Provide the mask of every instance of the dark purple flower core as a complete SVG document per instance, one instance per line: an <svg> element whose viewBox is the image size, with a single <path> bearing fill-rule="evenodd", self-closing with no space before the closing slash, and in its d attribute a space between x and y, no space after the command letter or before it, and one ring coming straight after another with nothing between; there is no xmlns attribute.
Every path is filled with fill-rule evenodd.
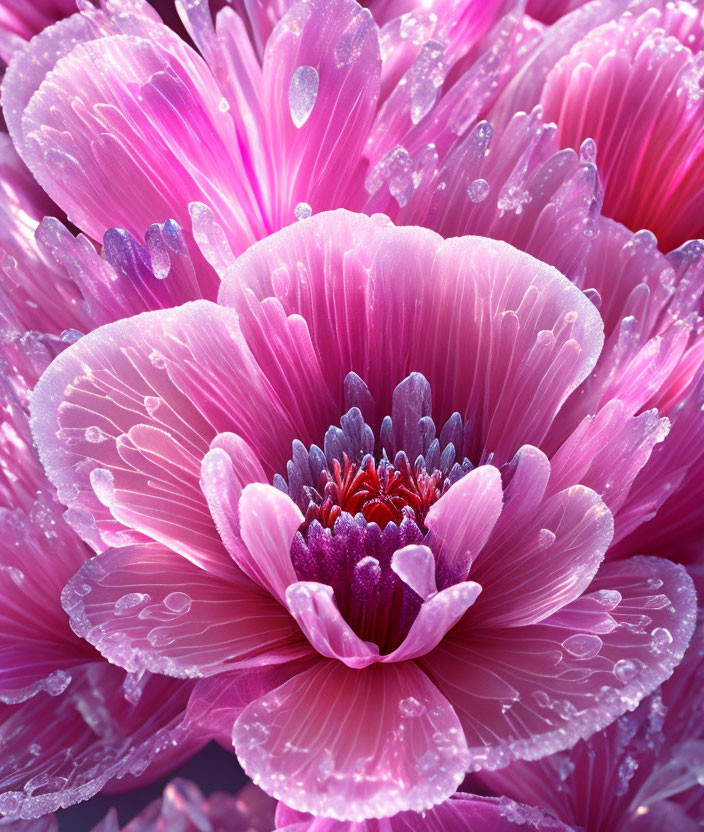
<svg viewBox="0 0 704 832"><path fill-rule="evenodd" d="M361 639L378 644L381 653L391 652L403 641L423 601L390 567L394 552L408 545L426 542L425 518L431 506L459 479L473 468L467 457L458 459L466 443L466 429L458 412L452 415L436 439L431 409L430 385L423 376L415 372L394 389L392 416L384 417L377 438L358 407L353 406L341 418L340 427L331 426L326 433L322 449L313 444L308 451L300 441L293 442L292 458L287 465L287 481L278 475L273 483L291 496L306 517L292 544L291 559L299 580L318 582L331 586L340 612ZM356 400L372 401L366 386L356 375L345 387L356 386Z"/></svg>

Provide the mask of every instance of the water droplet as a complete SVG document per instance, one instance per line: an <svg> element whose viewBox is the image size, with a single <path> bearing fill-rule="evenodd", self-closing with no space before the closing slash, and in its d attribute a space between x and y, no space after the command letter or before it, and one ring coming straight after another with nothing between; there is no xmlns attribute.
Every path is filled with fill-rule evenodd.
<svg viewBox="0 0 704 832"><path fill-rule="evenodd" d="M486 199L490 190L490 184L484 179L479 178L471 182L467 189L467 193L471 201L475 203L479 203Z"/></svg>
<svg viewBox="0 0 704 832"><path fill-rule="evenodd" d="M156 630L150 632L147 637L148 640L151 645L156 648L166 647L173 643L176 640L174 638L161 631Z"/></svg>
<svg viewBox="0 0 704 832"><path fill-rule="evenodd" d="M51 673L46 679L44 687L46 692L50 695L57 696L63 693L71 682L72 678L70 674L62 670L58 670Z"/></svg>
<svg viewBox="0 0 704 832"><path fill-rule="evenodd" d="M165 369L166 363L164 356L156 350L153 350L149 355L149 360L154 367L158 369Z"/></svg>
<svg viewBox="0 0 704 832"><path fill-rule="evenodd" d="M67 329L61 332L61 341L69 345L74 343L83 337L83 333L75 329Z"/></svg>
<svg viewBox="0 0 704 832"><path fill-rule="evenodd" d="M301 220L309 218L312 214L312 209L309 204L304 202L299 202L296 206L294 210L294 214L297 220Z"/></svg>
<svg viewBox="0 0 704 832"><path fill-rule="evenodd" d="M132 614L139 607L150 600L150 596L145 593L132 592L122 596L114 603L114 615L119 617Z"/></svg>
<svg viewBox="0 0 704 832"><path fill-rule="evenodd" d="M299 66L292 76L289 88L289 105L293 123L298 128L302 127L310 117L317 98L319 85L319 78L317 70L311 66Z"/></svg>
<svg viewBox="0 0 704 832"><path fill-rule="evenodd" d="M95 426L91 426L85 429L85 437L86 441L93 443L99 443L104 441L108 439L108 435L103 432L99 427Z"/></svg>
<svg viewBox="0 0 704 832"><path fill-rule="evenodd" d="M80 597L84 597L88 595L93 590L90 584L85 583L81 583L73 586L73 592Z"/></svg>
<svg viewBox="0 0 704 832"><path fill-rule="evenodd" d="M596 635L584 634L576 634L565 639L562 643L563 648L570 654L579 659L587 659L592 658L598 654L603 644L602 640Z"/></svg>
<svg viewBox="0 0 704 832"><path fill-rule="evenodd" d="M161 404L162 400L156 396L144 396L144 406L146 410L148 415L153 416L154 414Z"/></svg>
<svg viewBox="0 0 704 832"><path fill-rule="evenodd" d="M171 611L177 614L185 614L190 610L192 601L188 595L182 592L172 592L163 599L164 606Z"/></svg>
<svg viewBox="0 0 704 832"><path fill-rule="evenodd" d="M666 628L659 627L652 630L651 635L651 641L650 646L653 653L659 654L665 651L668 645L673 642L673 637L670 631Z"/></svg>
<svg viewBox="0 0 704 832"><path fill-rule="evenodd" d="M634 661L627 659L620 659L614 666L613 672L617 679L624 684L629 683L638 673L638 668Z"/></svg>
<svg viewBox="0 0 704 832"><path fill-rule="evenodd" d="M403 699L399 703L399 709L403 715L410 718L419 717L425 712L425 708L422 703L418 701L415 697L408 697Z"/></svg>
<svg viewBox="0 0 704 832"><path fill-rule="evenodd" d="M218 103L218 107L219 111L223 112L227 112L230 110L230 106L227 100L223 96Z"/></svg>

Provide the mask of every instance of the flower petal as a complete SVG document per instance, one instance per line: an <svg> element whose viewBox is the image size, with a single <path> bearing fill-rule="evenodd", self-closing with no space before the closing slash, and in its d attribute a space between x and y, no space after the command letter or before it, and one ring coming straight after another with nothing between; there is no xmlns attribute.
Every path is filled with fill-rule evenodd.
<svg viewBox="0 0 704 832"><path fill-rule="evenodd" d="M564 824L544 814L541 810L520 804L507 798L489 798L458 792L449 799L422 813L403 812L383 821L372 819L354 825L354 832L470 832L530 832L572 832ZM280 802L276 811L277 827L281 828L281 832L352 832L350 823L327 818L316 818L294 811Z"/></svg>
<svg viewBox="0 0 704 832"><path fill-rule="evenodd" d="M296 809L346 820L360 820L370 816L388 816L407 809L420 810L432 806L452 794L465 775L466 750L457 719L449 704L414 663L376 664L363 670L353 670L336 661L323 661L246 708L235 724L233 738L238 756L248 774L266 790Z"/></svg>
<svg viewBox="0 0 704 832"><path fill-rule="evenodd" d="M300 511L290 497L271 485L259 483L251 483L244 488L239 503L239 520L243 544L233 556L242 570L285 604L286 587L298 580L290 556L293 539L304 519Z"/></svg>
<svg viewBox="0 0 704 832"><path fill-rule="evenodd" d="M306 652L308 648L287 612L270 596L263 592L232 564L228 581L221 575L213 575L159 544L145 544L108 551L88 562L66 586L62 599L75 632L93 644L106 658L132 672L147 670L180 677L206 676L239 666L246 667L285 662Z"/></svg>
<svg viewBox="0 0 704 832"><path fill-rule="evenodd" d="M691 580L684 569L663 559L638 557L603 565L590 587L594 608L602 607L615 621L614 628L599 627L600 635L593 633L594 616L583 609L571 617L566 609L536 625L477 633L468 616L432 653L417 662L451 701L462 721L475 770L501 768L515 759L536 759L573 745L580 738L587 738L633 707L667 677L681 658L693 631L696 614L696 599Z"/></svg>
<svg viewBox="0 0 704 832"><path fill-rule="evenodd" d="M246 437L265 465L276 454L286 460L291 440L303 431L290 424L290 410L280 402L243 342L234 313L203 300L168 311L148 313L111 324L90 333L60 355L41 378L32 398L33 428L43 463L62 500L71 508L93 516L99 536L97 548L140 541L146 535L170 546L195 562L215 570L229 561L199 483L201 462L218 433L231 430Z"/></svg>
<svg viewBox="0 0 704 832"><path fill-rule="evenodd" d="M380 217L367 218L339 211L316 215L253 246L227 271L219 300L240 310L243 329L261 364L271 348L262 336L249 337L262 329L252 319L258 303L263 310L267 298L276 297L286 315L303 317L311 340L311 349L332 393L338 397L346 374L354 372L363 379L376 400L378 420L391 410L391 391L413 370L424 374L433 391L433 413L462 413L475 427L467 454L473 461L494 454L494 464L503 465L525 442L540 443L563 401L592 370L602 344L602 325L596 308L573 284L553 269L503 243L482 238L466 237L444 241L428 230L396 228ZM465 356L474 356L469 367Z"/></svg>
<svg viewBox="0 0 704 832"><path fill-rule="evenodd" d="M577 484L555 495L544 497L537 506L513 501L514 482L506 490L506 501L513 510L500 517L491 536L470 569L470 577L482 586L482 594L468 616L478 627L496 626L507 627L536 623L575 599L586 589L603 559L613 535L613 518L597 493Z"/></svg>
<svg viewBox="0 0 704 832"><path fill-rule="evenodd" d="M363 668L376 661L379 654L378 646L362 641L342 616L335 602L333 589L328 585L307 581L300 581L287 586L286 597L289 609L313 647L323 656L338 659L351 668Z"/></svg>
<svg viewBox="0 0 704 832"><path fill-rule="evenodd" d="M312 0L294 3L278 24L267 42L263 62L264 90L264 109L277 179L273 226L279 227L293 221L296 203L304 202L317 212L362 201L360 162L379 97L381 63L377 30L371 13L352 0Z"/></svg>
<svg viewBox="0 0 704 832"><path fill-rule="evenodd" d="M486 543L501 513L503 501L503 492L499 470L493 466L487 465L473 470L459 480L430 508L425 523L430 532L443 568L449 570L449 574L442 574L439 579L442 585L446 586L466 578L472 563Z"/></svg>
<svg viewBox="0 0 704 832"><path fill-rule="evenodd" d="M98 239L112 226L120 226L139 238L152 223L174 218L183 228L188 226L188 204L193 201L207 201L219 215L235 248L241 249L254 239L258 213L241 160L229 149L238 147L231 116L219 106L223 98L203 59L169 28L142 15L94 13L90 17L79 14L39 35L18 58L4 80L3 99L10 129L21 156L44 189L83 231Z"/></svg>
<svg viewBox="0 0 704 832"><path fill-rule="evenodd" d="M158 676L146 676L139 700L133 705L120 692L124 673L105 662L96 662L83 668L65 694L51 700L51 707L41 695L22 704L0 708L0 739L3 745L3 756L0 765L0 814L14 817L35 818L92 797L114 778L124 778L122 788L150 766L157 777L202 747L205 738L191 735L181 725L191 685Z"/></svg>
<svg viewBox="0 0 704 832"><path fill-rule="evenodd" d="M605 186L604 213L636 231L646 227L655 233L664 252L702 234L702 170L701 122L704 109L699 82L703 58L691 52L687 40L672 36L678 34L683 21L691 26L692 6L684 4L664 10L652 8L640 15L630 13L587 34L548 74L541 96L546 118L557 123L562 146L578 148L587 137L595 141L599 158L599 171Z"/></svg>

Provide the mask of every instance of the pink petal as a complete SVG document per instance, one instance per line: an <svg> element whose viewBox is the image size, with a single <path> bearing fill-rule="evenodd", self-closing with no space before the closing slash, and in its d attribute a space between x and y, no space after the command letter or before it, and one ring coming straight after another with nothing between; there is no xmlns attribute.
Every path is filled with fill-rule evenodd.
<svg viewBox="0 0 704 832"><path fill-rule="evenodd" d="M363 668L375 662L380 654L378 646L361 640L340 613L335 602L333 590L329 585L306 581L299 581L287 587L286 598L289 609L313 647L323 656L338 659L351 668Z"/></svg>
<svg viewBox="0 0 704 832"><path fill-rule="evenodd" d="M527 503L518 506L516 511L500 518L488 542L470 569L470 577L482 586L482 594L468 616L476 626L512 626L530 624L543 620L577 597L586 589L602 561L613 534L613 519L605 505L595 492L583 486L573 486L553 496L546 496L536 508ZM511 482L506 494L507 503L511 500Z"/></svg>
<svg viewBox="0 0 704 832"><path fill-rule="evenodd" d="M273 486L253 482L245 487L239 502L239 521L243 544L233 556L242 570L284 603L288 585L298 581L290 557L290 551L294 536L303 522L303 515L290 497Z"/></svg>
<svg viewBox="0 0 704 832"><path fill-rule="evenodd" d="M292 438L302 433L292 426L287 437L283 426L290 421L241 339L234 313L203 301L169 311L149 313L111 324L85 336L59 357L41 379L33 397L34 429L44 464L63 501L73 510L91 513L104 544L119 545L143 539L143 534L169 545L197 563L216 570L229 562L200 486L200 464L218 433L231 430L246 437L256 452L264 450L263 462L277 447L281 457L287 458ZM125 526L141 533L127 532Z"/></svg>
<svg viewBox="0 0 704 832"><path fill-rule="evenodd" d="M588 34L555 66L546 79L541 98L546 118L558 124L561 145L576 148L588 137L594 140L598 149L599 170L605 185L604 213L635 230L646 227L654 232L665 252L693 237L701 237L702 183L699 174L703 149L700 128L703 105L697 91L702 57L691 53L687 40L667 36L678 33L684 19L691 26L690 7L682 5L666 12L653 8L640 15L629 14ZM610 112L610 118L603 119L604 112Z"/></svg>
<svg viewBox="0 0 704 832"><path fill-rule="evenodd" d="M376 109L381 65L377 30L370 13L351 0L314 0L304 3L295 3L279 23L267 42L263 62L265 98L263 104L270 144L273 150L277 200L272 219L275 228L293 221L296 203L305 202L316 212L344 205L353 206L356 191L360 191L361 172L357 170Z"/></svg>
<svg viewBox="0 0 704 832"><path fill-rule="evenodd" d="M306 646L288 614L269 596L262 592L232 565L229 580L201 569L170 550L156 544L144 545L110 550L88 562L66 586L62 599L75 632L93 644L106 658L132 672L147 670L180 677L205 676L239 666L246 667L284 662L306 652Z"/></svg>
<svg viewBox="0 0 704 832"><path fill-rule="evenodd" d="M97 658L91 648L72 633L59 602L61 589L66 580L81 566L90 552L65 523L57 505L48 495L40 495L29 510L0 508L0 524L2 528L0 539L0 702L18 703L43 691L53 695L61 694L70 683L74 669ZM46 556L50 546L51 557Z"/></svg>
<svg viewBox="0 0 704 832"><path fill-rule="evenodd" d="M450 488L437 502L432 505L425 522L432 535L432 539L438 553L442 553L442 565L448 565L453 581L466 579L472 563L486 543L501 513L503 501L503 492L499 470L490 464L473 470Z"/></svg>
<svg viewBox="0 0 704 832"><path fill-rule="evenodd" d="M637 475L649 459L655 445L663 441L669 428L668 420L659 418L656 410L647 411L631 417L621 401L614 399L608 402L595 416L587 416L551 459L551 489L557 490L573 483L579 482L591 488L600 495L614 516L627 500L630 489Z"/></svg>
<svg viewBox="0 0 704 832"><path fill-rule="evenodd" d="M406 809L422 810L451 795L463 778L466 761L464 743L453 709L413 663L377 665L361 670L352 670L337 662L323 661L246 708L235 725L233 736L237 754L248 774L268 792L299 810L320 813L340 819L360 820L368 816L387 816Z"/></svg>
<svg viewBox="0 0 704 832"><path fill-rule="evenodd" d="M265 482L267 478L258 460L245 440L235 434L225 433L218 435L211 444L211 448L204 458L201 467L201 486L212 516L222 540L229 552L233 554L242 548L239 517L239 501L244 487L251 482Z"/></svg>
<svg viewBox="0 0 704 832"><path fill-rule="evenodd" d="M634 712L626 714L606 729L568 750L534 762L516 762L501 771L481 773L481 782L494 790L520 800L541 805L573 827L597 832L606 825L632 832L662 829L662 823L669 821L671 829L696 831L695 820L701 817L704 795L697 779L697 769L701 769L704 750L701 721L695 716L700 708L703 632L699 627L682 661L671 676L652 696L642 701Z"/></svg>
<svg viewBox="0 0 704 832"><path fill-rule="evenodd" d="M0 777L0 814L33 818L90 798L114 778L121 778L122 789L148 768L157 777L195 752L203 743L203 739L189 734L181 725L191 685L158 676L145 677L140 699L134 705L124 697L120 688L125 674L104 661L84 667L65 695L52 700L49 709L45 697L36 697L20 705L2 707L0 711L0 735L4 749Z"/></svg>
<svg viewBox="0 0 704 832"><path fill-rule="evenodd" d="M297 812L280 803L276 812L277 826L284 832L470 832L515 832L533 830L537 832L570 832L568 827L544 814L541 810L520 804L507 798L490 798L461 793L457 793L447 800L422 813L402 812L391 818L379 820L371 819L353 824L328 818L317 818Z"/></svg>
<svg viewBox="0 0 704 832"><path fill-rule="evenodd" d="M253 240L258 214L242 163L229 149L238 146L231 116L219 106L222 96L204 61L169 28L138 14L92 14L95 24L88 24L88 16L77 15L41 34L19 57L5 77L3 99L10 131L21 155L44 189L83 231L99 239L108 228L117 225L139 236L153 223L172 217L186 227L189 201L208 201L225 222L234 244L240 248ZM137 187L141 198L132 198Z"/></svg>
<svg viewBox="0 0 704 832"><path fill-rule="evenodd" d="M425 600L429 597L435 595L438 591L435 574L435 557L432 551L428 546L410 544L394 552L391 563L391 569L415 592Z"/></svg>
<svg viewBox="0 0 704 832"><path fill-rule="evenodd" d="M388 655L381 657L380 661L389 662L403 661L419 657L430 652L458 622L475 602L482 590L481 586L473 581L463 581L452 586L445 588L423 603L406 637L399 647Z"/></svg>
<svg viewBox="0 0 704 832"><path fill-rule="evenodd" d="M478 238L465 238L443 241L428 230L395 228L383 220L334 212L313 217L250 248L227 273L219 299L242 311L242 326L261 365L273 368L270 376L278 386L282 368L271 361L271 345L251 318L274 296L285 314L304 317L316 373L320 366L329 388L338 396L346 373L354 371L365 381L376 400L379 417L391 411L391 390L413 370L423 373L432 386L434 412L459 412L476 424L471 459L494 454L494 464L503 464L524 442L540 443L562 402L593 368L602 342L599 313L582 293L555 270L500 242ZM469 368L466 355L475 356Z"/></svg>
<svg viewBox="0 0 704 832"><path fill-rule="evenodd" d="M503 240L553 266L573 280L582 276L594 233L594 215L600 207L600 190L595 165L570 149L560 149L554 126L543 120L541 110L528 108L528 112L517 112L503 128L484 121L479 122L452 148L432 176L425 177L406 206L395 212L395 201L389 194L383 203L373 196L375 208L391 214L399 224L424 225L447 237L475 234Z"/></svg>
<svg viewBox="0 0 704 832"><path fill-rule="evenodd" d="M220 674L197 680L187 707L184 726L195 734L206 735L215 739L227 749L231 744L234 722L245 707L254 701L264 696L319 661L318 655L312 649L307 657L279 664L240 668L233 672Z"/></svg>
<svg viewBox="0 0 704 832"><path fill-rule="evenodd" d="M84 332L87 323L86 314L77 289L57 265L37 245L34 238L37 227L44 216L56 210L19 158L7 135L0 133L0 269L3 291L0 301L0 319L4 319L2 326L12 331L38 330L58 335L65 329L74 328Z"/></svg>
<svg viewBox="0 0 704 832"><path fill-rule="evenodd" d="M635 558L603 565L589 589L617 624L611 631L592 634L594 615L565 617L564 612L533 626L478 632L467 617L433 652L417 661L453 705L461 719L475 769L499 769L515 759L536 759L573 745L579 738L587 738L633 707L668 676L683 655L694 626L696 602L691 580L683 568L659 558Z"/></svg>

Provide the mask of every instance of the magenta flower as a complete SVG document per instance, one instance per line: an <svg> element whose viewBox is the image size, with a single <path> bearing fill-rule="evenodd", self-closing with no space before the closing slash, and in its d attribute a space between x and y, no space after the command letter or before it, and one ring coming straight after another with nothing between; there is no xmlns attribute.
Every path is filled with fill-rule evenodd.
<svg viewBox="0 0 704 832"><path fill-rule="evenodd" d="M702 121L704 116L704 88L701 80L704 69L704 27L701 7L679 0L672 2L649 0L630 4L616 3L589 3L547 30L542 42L512 79L489 117L503 123L516 112L541 104L546 120L556 122L560 145L577 149L588 139L592 153L598 153L599 172L605 188L604 213L635 231L646 227L656 235L663 251L667 251L694 237L704 236L701 218L704 202Z"/></svg>
<svg viewBox="0 0 704 832"><path fill-rule="evenodd" d="M702 723L704 666L704 632L700 626L682 662L661 689L642 702L635 712L621 718L604 731L585 742L581 741L569 752L563 752L537 762L513 764L500 772L483 773L481 777L490 786L517 799L537 802L567 823L586 832L657 832L665 827L682 832L697 832L704 814L704 792L701 782L704 771L704 727Z"/></svg>
<svg viewBox="0 0 704 832"><path fill-rule="evenodd" d="M81 339L55 360L33 395L34 430L43 462L64 503L93 524L84 531L98 550L115 545L82 568L63 593L74 629L127 670L213 678L200 683L190 713L191 722L228 735L233 723L236 753L256 783L295 808L349 820L429 807L452 794L468 768L495 768L566 748L614 720L667 677L683 652L694 624L695 596L685 570L663 559L636 558L600 565L613 533L611 512L586 484L603 439L597 434L549 458L542 450L559 409L595 366L602 344L602 322L593 304L557 271L499 242L477 238L444 241L430 230L395 228L384 218L336 212L311 218L258 243L228 269L219 306L203 301L110 324ZM613 491L626 490L647 454L632 458L632 425L616 408L609 417L625 443L607 445L614 468Z"/></svg>
<svg viewBox="0 0 704 832"><path fill-rule="evenodd" d="M106 786L114 791L131 787L149 766L148 777L158 777L198 749L207 737L190 735L183 723L192 685L149 674L129 676L103 659L90 645L72 632L59 600L63 584L88 559L90 551L65 522L51 485L47 482L32 446L25 412L27 395L26 383L50 356L40 337L28 334L17 347L5 343L2 356L2 430L0 434L0 697L0 814L31 819L90 797Z"/></svg>

